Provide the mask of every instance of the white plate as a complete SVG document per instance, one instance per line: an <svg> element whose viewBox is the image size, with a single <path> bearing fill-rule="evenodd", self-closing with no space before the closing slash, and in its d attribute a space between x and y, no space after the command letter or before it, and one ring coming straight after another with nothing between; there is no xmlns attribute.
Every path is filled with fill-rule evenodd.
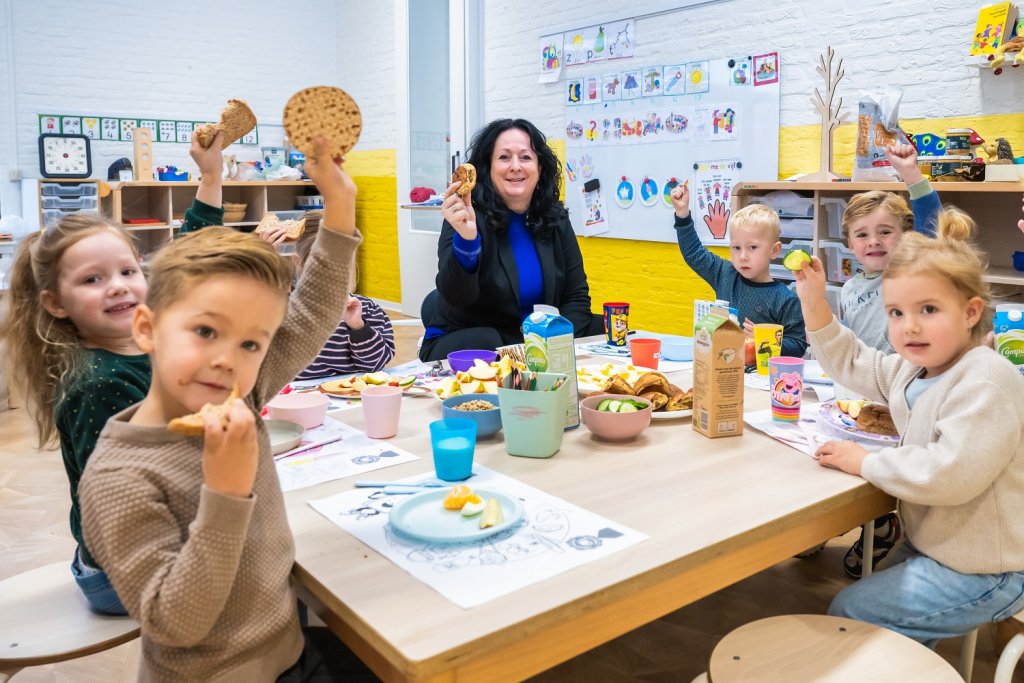
<svg viewBox="0 0 1024 683"><path fill-rule="evenodd" d="M492 498L498 500L503 512L504 522L485 529L479 528L480 516L463 517L459 511L445 509L442 504L450 489L443 488L410 496L393 507L389 514L389 525L400 534L420 540L438 543L451 543L475 541L492 536L518 524L524 515L524 508L520 501L503 493L486 489L475 489L476 493L485 500Z"/></svg>
<svg viewBox="0 0 1024 683"><path fill-rule="evenodd" d="M295 423L283 420L274 419L264 420L264 423L267 429L273 455L277 455L283 453L299 446L306 429Z"/></svg>
<svg viewBox="0 0 1024 683"><path fill-rule="evenodd" d="M688 409L690 410L653 412L651 414L652 420L672 420L687 417L692 417L693 409Z"/></svg>
<svg viewBox="0 0 1024 683"><path fill-rule="evenodd" d="M897 446L900 442L900 437L875 434L863 431L856 426L856 420L842 411L833 401L820 403L819 412L820 419L834 430L846 438L854 438L872 442L882 445L891 446Z"/></svg>
<svg viewBox="0 0 1024 683"><path fill-rule="evenodd" d="M641 367L623 364L606 362L607 363L594 363L577 366L577 383L580 394L599 391L606 380L613 375L625 373L623 378L632 386L642 374L653 371L649 368Z"/></svg>

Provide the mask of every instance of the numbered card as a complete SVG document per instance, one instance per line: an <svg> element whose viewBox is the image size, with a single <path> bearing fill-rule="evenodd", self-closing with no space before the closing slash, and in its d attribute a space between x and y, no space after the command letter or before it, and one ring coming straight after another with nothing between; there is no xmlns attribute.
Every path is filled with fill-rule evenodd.
<svg viewBox="0 0 1024 683"><path fill-rule="evenodd" d="M100 119L95 117L84 117L82 120L82 133L92 140L96 140L100 139Z"/></svg>
<svg viewBox="0 0 1024 683"><path fill-rule="evenodd" d="M65 134L81 134L82 127L80 117L62 116L61 119L61 132Z"/></svg>
<svg viewBox="0 0 1024 683"><path fill-rule="evenodd" d="M119 140L120 129L119 124L119 119L113 118L101 118L101 139L114 141Z"/></svg>
<svg viewBox="0 0 1024 683"><path fill-rule="evenodd" d="M138 125L138 121L134 119L120 119L120 141L132 141L134 136L134 130Z"/></svg>
<svg viewBox="0 0 1024 683"><path fill-rule="evenodd" d="M241 139L240 143L243 144L255 145L258 144L258 138L257 127L254 127L253 130L248 133Z"/></svg>
<svg viewBox="0 0 1024 683"><path fill-rule="evenodd" d="M158 124L156 120L140 120L138 127L143 128L147 128L156 133Z"/></svg>
<svg viewBox="0 0 1024 683"><path fill-rule="evenodd" d="M170 121L160 120L158 126L158 137L159 142L176 142L176 136L175 121Z"/></svg>
<svg viewBox="0 0 1024 683"><path fill-rule="evenodd" d="M176 124L176 138L178 143L190 143L193 129L193 123L189 121L178 121Z"/></svg>
<svg viewBox="0 0 1024 683"><path fill-rule="evenodd" d="M40 134L58 134L61 132L60 119L57 115L40 115L39 120Z"/></svg>

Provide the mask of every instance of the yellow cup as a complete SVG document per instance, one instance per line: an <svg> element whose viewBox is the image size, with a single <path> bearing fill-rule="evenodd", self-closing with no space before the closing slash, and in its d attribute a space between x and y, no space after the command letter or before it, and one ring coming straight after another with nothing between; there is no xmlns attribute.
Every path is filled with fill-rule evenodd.
<svg viewBox="0 0 1024 683"><path fill-rule="evenodd" d="M783 333L783 326L776 324L765 324L754 324L754 333L757 373L768 376L769 372L768 360L773 357L781 356Z"/></svg>

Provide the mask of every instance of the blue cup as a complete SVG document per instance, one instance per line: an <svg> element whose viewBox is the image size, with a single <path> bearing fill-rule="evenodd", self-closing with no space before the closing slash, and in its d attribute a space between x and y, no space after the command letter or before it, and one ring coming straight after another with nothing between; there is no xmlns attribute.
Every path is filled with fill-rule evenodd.
<svg viewBox="0 0 1024 683"><path fill-rule="evenodd" d="M461 481L471 476L477 431L477 424L471 420L463 418L448 418L430 423L431 444L436 475L438 479L446 481Z"/></svg>

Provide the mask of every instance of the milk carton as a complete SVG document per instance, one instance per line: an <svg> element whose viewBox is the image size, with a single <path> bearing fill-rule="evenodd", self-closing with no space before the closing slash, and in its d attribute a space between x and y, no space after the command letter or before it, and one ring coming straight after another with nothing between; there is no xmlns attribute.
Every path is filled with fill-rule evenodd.
<svg viewBox="0 0 1024 683"><path fill-rule="evenodd" d="M743 430L743 417L745 341L743 328L731 319L728 309L714 306L706 315L695 324L694 343L693 390L694 394L692 426L694 430L710 438L741 435Z"/></svg>
<svg viewBox="0 0 1024 683"><path fill-rule="evenodd" d="M994 327L996 342L996 349L999 354L1006 358L1017 367L1018 372L1024 375L1024 307L1012 304L1002 304L997 306Z"/></svg>
<svg viewBox="0 0 1024 683"><path fill-rule="evenodd" d="M522 327L524 338L526 364L529 370L536 372L561 373L567 375L568 390L566 394L565 409L565 430L577 427L580 421L579 412L575 352L574 331L572 323L560 315L557 308L543 305L534 305L534 311L524 321Z"/></svg>

